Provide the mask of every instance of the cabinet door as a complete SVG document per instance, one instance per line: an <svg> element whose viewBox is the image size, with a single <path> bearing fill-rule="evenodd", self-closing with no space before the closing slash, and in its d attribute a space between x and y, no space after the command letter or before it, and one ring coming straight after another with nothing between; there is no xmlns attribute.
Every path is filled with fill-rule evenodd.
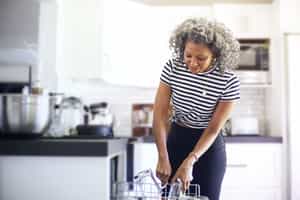
<svg viewBox="0 0 300 200"><path fill-rule="evenodd" d="M134 1L105 0L104 5L104 37L103 46L104 44L103 63L104 68L102 76L105 80L112 83L117 84L145 87L158 87L160 76L163 66L172 55L168 47L168 42L171 32L175 29L176 25L183 21L187 16L198 15L200 12L202 16L210 14L209 6L195 6L191 7L183 6L174 7L166 6L150 6Z"/></svg>
<svg viewBox="0 0 300 200"><path fill-rule="evenodd" d="M280 185L281 178L280 165L280 155L281 157L280 145L264 144L227 144L227 170L224 179L223 187L234 187L238 186L253 187L259 187L272 186L276 187Z"/></svg>
<svg viewBox="0 0 300 200"><path fill-rule="evenodd" d="M222 199L227 200L237 199L243 197L243 200L252 199L281 199L281 193L282 195L281 186L281 144L227 144L226 148L227 152L227 167L222 187Z"/></svg>
<svg viewBox="0 0 300 200"><path fill-rule="evenodd" d="M138 172L151 168L155 173L156 166L158 159L158 155L155 143L136 143L134 146L134 169L133 171L135 176Z"/></svg>
<svg viewBox="0 0 300 200"><path fill-rule="evenodd" d="M57 34L58 32L57 45L57 64L58 76L66 78L99 78L101 73L101 47L100 49L101 41L101 28L102 12L101 1L93 0L65 0L58 2L58 27Z"/></svg>
<svg viewBox="0 0 300 200"><path fill-rule="evenodd" d="M152 8L133 1L128 1L108 0L104 2L104 39L103 43L104 47L103 60L103 64L104 68L103 73L103 78L108 82L116 84L136 86L147 87L157 87L162 66L167 60L166 51L168 54L168 43L167 36L164 29L157 28L160 24L159 20L164 21L165 17L159 19L159 15L155 15Z"/></svg>
<svg viewBox="0 0 300 200"><path fill-rule="evenodd" d="M283 32L294 33L299 33L300 31L299 21L300 15L299 9L300 7L300 1L298 0L283 0L285 1L280 1L280 24Z"/></svg>
<svg viewBox="0 0 300 200"><path fill-rule="evenodd" d="M221 193L220 200L264 200L279 200L282 198L281 197L278 191L280 190L280 188L276 188L268 189L270 188L264 189L253 189L249 188L247 189L227 189L222 191Z"/></svg>
<svg viewBox="0 0 300 200"><path fill-rule="evenodd" d="M214 17L225 24L227 26L233 31L236 37L241 38L269 38L271 34L272 26L272 8L271 4L251 4L249 7L249 4L214 4L213 9Z"/></svg>

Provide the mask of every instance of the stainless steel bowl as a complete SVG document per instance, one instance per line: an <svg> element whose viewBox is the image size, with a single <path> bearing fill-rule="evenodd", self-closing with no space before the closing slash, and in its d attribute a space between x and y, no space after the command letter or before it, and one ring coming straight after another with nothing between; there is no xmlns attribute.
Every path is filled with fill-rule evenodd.
<svg viewBox="0 0 300 200"><path fill-rule="evenodd" d="M1 96L2 102L1 106L3 110L1 118L2 128L4 134L27 134L42 135L49 128L50 124L50 100L48 96L36 95L9 94Z"/></svg>

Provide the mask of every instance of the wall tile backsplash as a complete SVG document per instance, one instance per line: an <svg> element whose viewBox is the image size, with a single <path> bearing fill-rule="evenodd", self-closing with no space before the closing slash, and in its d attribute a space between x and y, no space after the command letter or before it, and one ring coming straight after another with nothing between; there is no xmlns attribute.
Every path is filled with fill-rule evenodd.
<svg viewBox="0 0 300 200"><path fill-rule="evenodd" d="M131 136L131 120L132 112L131 114L132 104L139 103L153 103L155 98L156 88L146 88L127 86L113 85L100 80L71 80L59 81L59 92L65 92L66 95L73 95L81 97L85 104L102 101L107 101L111 106L111 110L116 116L118 122L115 133L116 136L124 137ZM232 117L253 116L258 118L259 122L259 132L265 134L268 132L268 124L266 112L266 93L265 88L255 88L253 87L247 88L241 87L241 99L235 108Z"/></svg>
<svg viewBox="0 0 300 200"><path fill-rule="evenodd" d="M267 113L266 106L266 89L264 88L253 88L255 87L246 88L242 87L241 90L241 97L240 101L235 108L233 114L232 112L232 117L239 117L248 116L255 117L258 119L259 127L259 133L264 134L262 135L267 135L268 131L268 121L266 111Z"/></svg>

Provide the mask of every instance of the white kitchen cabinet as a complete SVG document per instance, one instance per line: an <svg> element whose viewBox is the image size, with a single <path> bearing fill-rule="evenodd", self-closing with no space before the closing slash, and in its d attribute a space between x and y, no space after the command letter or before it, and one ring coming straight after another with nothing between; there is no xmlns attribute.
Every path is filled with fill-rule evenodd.
<svg viewBox="0 0 300 200"><path fill-rule="evenodd" d="M168 42L171 32L175 26L190 16L199 16L199 12L203 16L210 16L211 10L209 6L180 6L176 7L156 6L150 6L128 0L118 1L120 0L105 0L104 5L103 42L104 47L103 58L103 65L104 69L102 75L103 79L111 83L124 85L146 87L158 87L160 76L163 66L171 56L168 46Z"/></svg>
<svg viewBox="0 0 300 200"><path fill-rule="evenodd" d="M135 143L134 146L134 167L133 172L135 176L138 172L151 168L153 172L155 172L158 159L158 155L155 143L144 143L140 142L142 143Z"/></svg>
<svg viewBox="0 0 300 200"><path fill-rule="evenodd" d="M100 78L101 72L101 55L102 21L103 19L102 14L102 1L94 0L65 0L61 1L58 1L57 22L57 65L58 76L64 78Z"/></svg>
<svg viewBox="0 0 300 200"><path fill-rule="evenodd" d="M241 196L243 200L253 199L260 200L278 200L282 199L282 189L281 185L282 181L281 170L281 144L265 143L251 143L247 144L243 143L244 144L227 144L226 148L227 154L227 168L223 183L221 198L223 200L241 200Z"/></svg>
<svg viewBox="0 0 300 200"><path fill-rule="evenodd" d="M158 61L156 50L155 46L163 43L159 42L155 42L156 35L152 34L154 23L150 16L149 10L144 5L126 0L121 1L117 0L106 0L104 3L103 44L103 65L104 69L102 75L103 79L110 83L124 85L143 86L158 85L159 73L156 73L157 69L160 69L160 65L156 64Z"/></svg>
<svg viewBox="0 0 300 200"><path fill-rule="evenodd" d="M79 157L53 156L49 157L45 156L0 156L0 199L3 200L55 200L65 200L69 199L76 200L83 200L87 199L92 200L109 200L111 187L110 184L111 174L110 157ZM120 181L124 181L123 177L117 180ZM120 167L125 164L120 162ZM125 154L120 155L125 156Z"/></svg>
<svg viewBox="0 0 300 200"><path fill-rule="evenodd" d="M280 192L278 190L274 189L271 189L266 188L262 189L227 189L222 191L222 193L221 200L227 200L225 199L236 200L277 200L281 200Z"/></svg>
<svg viewBox="0 0 300 200"><path fill-rule="evenodd" d="M98 200L110 200L111 195L114 187L114 183L124 182L126 179L126 166L127 154L126 150L128 140L124 138L116 139L87 139L37 138L33 140L11 139L7 139L1 138L0 143L0 199L3 200Z"/></svg>
<svg viewBox="0 0 300 200"><path fill-rule="evenodd" d="M280 10L279 8L280 16L280 24L282 31L282 32L295 33L300 32L300 27L299 23L300 13L299 11L300 7L300 1L298 0L279 0L279 4Z"/></svg>
<svg viewBox="0 0 300 200"><path fill-rule="evenodd" d="M213 17L222 22L229 28L233 31L234 35L239 38L271 38L272 27L273 23L272 24L273 16L272 18L273 6L270 4L215 4L212 6L213 12Z"/></svg>
<svg viewBox="0 0 300 200"><path fill-rule="evenodd" d="M163 66L171 56L168 46L168 41L171 33L179 23L190 17L204 17L215 18L223 22L232 29L236 36L240 38L270 38L272 30L272 13L273 9L272 4L220 4L219 2L216 4L198 4L182 6L165 6L158 4L155 6L148 6L152 2L139 3L135 1L125 0L121 1L113 0L105 0L103 5L104 9L103 32L103 69L102 78L108 82L116 84L146 87L157 87Z"/></svg>
<svg viewBox="0 0 300 200"><path fill-rule="evenodd" d="M299 117L298 112L300 108L298 100L300 96L300 81L298 75L300 73L299 62L299 55L298 51L300 43L300 34L289 34L285 36L285 49L287 57L285 57L287 65L286 83L288 97L287 102L287 108L288 122L289 126L287 138L288 142L288 152L287 167L289 175L287 180L288 184L288 191L290 194L290 200L300 200L300 192L299 188L300 182L300 162L299 157L300 151L299 140L300 142L299 127Z"/></svg>
<svg viewBox="0 0 300 200"><path fill-rule="evenodd" d="M221 200L253 200L251 199L260 200L282 200L282 179L281 172L282 174L281 161L281 144L273 143L226 143L227 159L227 168L222 187ZM152 170L156 169L157 160L158 160L156 147L155 143L135 143L134 148L134 175L140 171L151 168Z"/></svg>

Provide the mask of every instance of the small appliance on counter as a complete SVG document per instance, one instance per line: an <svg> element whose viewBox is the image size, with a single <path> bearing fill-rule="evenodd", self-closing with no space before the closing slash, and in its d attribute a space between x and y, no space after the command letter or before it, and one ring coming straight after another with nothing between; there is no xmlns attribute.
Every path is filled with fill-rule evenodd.
<svg viewBox="0 0 300 200"><path fill-rule="evenodd" d="M49 130L47 135L50 136L56 137L60 137L76 135L78 134L76 129L76 125L83 124L84 120L84 106L81 99L77 97L72 96L68 97L64 97L64 95L62 94L56 93L51 96L52 100L51 107L52 107L51 116L51 120L52 122Z"/></svg>
<svg viewBox="0 0 300 200"><path fill-rule="evenodd" d="M89 111L89 114L87 118L87 112L85 115L85 124L81 124L76 127L78 134L84 136L94 136L108 138L113 137L114 128L115 124L115 117L109 108L109 104L106 102L102 102L98 103L92 104L87 108L85 108L85 112Z"/></svg>
<svg viewBox="0 0 300 200"><path fill-rule="evenodd" d="M253 116L240 116L242 117L237 117L231 118L231 129L230 133L232 136L239 135L239 136L243 135L247 136L248 135L253 135L258 136L259 134L259 122L257 117Z"/></svg>

